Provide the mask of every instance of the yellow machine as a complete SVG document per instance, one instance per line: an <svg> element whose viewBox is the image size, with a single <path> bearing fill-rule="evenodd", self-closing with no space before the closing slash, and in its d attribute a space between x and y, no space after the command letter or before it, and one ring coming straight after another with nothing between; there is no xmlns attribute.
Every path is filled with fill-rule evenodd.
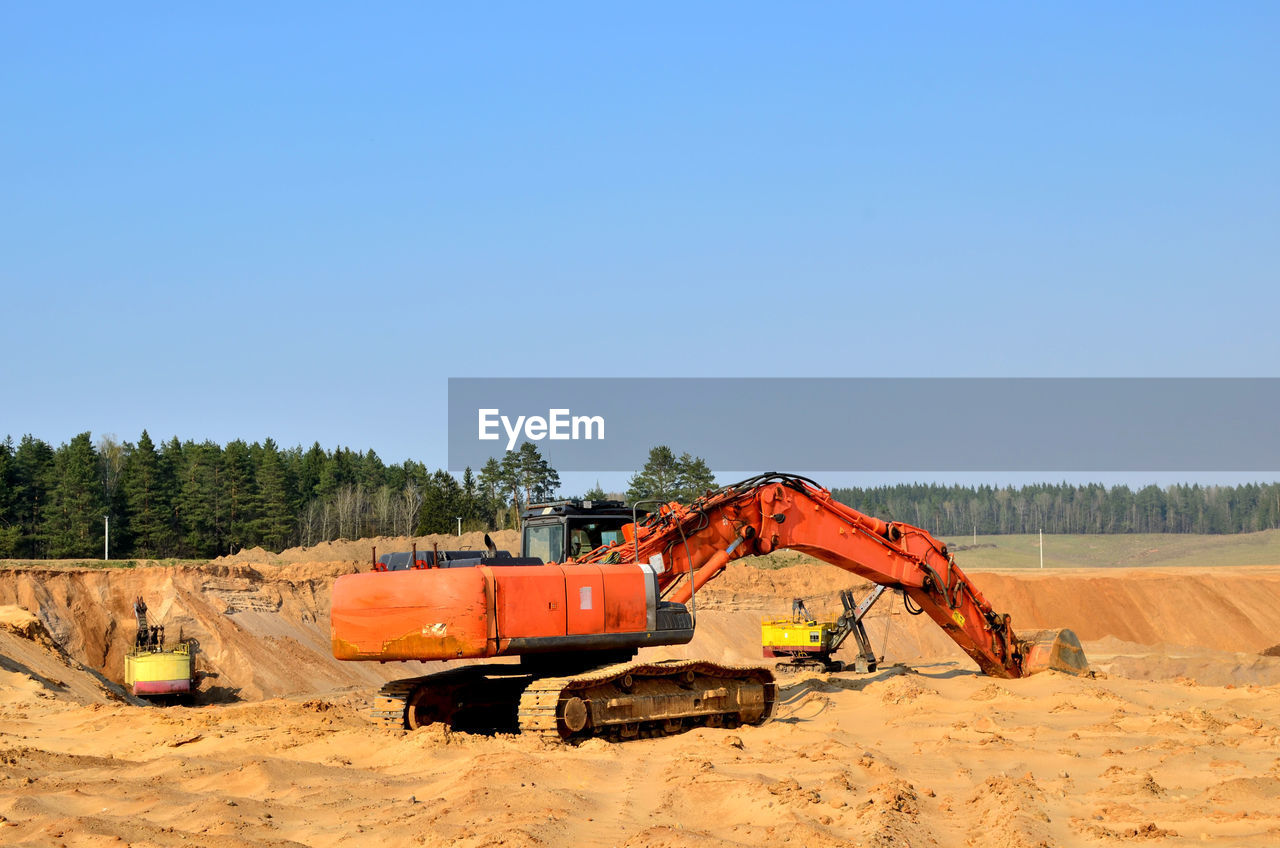
<svg viewBox="0 0 1280 848"><path fill-rule="evenodd" d="M859 644L859 654L855 662L856 671L865 672L874 671L881 660L874 655L862 621L869 609L885 590L885 586L878 586L861 604L855 604L851 590L844 590L839 594L845 612L834 621L819 621L809 614L802 599L797 598L793 602L791 619L762 620L762 638L763 656L772 658L779 657L786 659L775 666L782 671L798 671L808 669L836 672L845 670L845 663L831 657L851 634Z"/></svg>
<svg viewBox="0 0 1280 848"><path fill-rule="evenodd" d="M144 697L188 695L192 692L193 660L189 642L183 641L170 648L132 648L125 659L125 684L133 694Z"/></svg>
<svg viewBox="0 0 1280 848"><path fill-rule="evenodd" d="M125 657L125 685L132 694L143 697L169 697L184 698L190 695L194 688L195 672L193 658L196 643L194 639L181 639L175 644L166 648L163 625L149 626L147 619L147 606L140 596L133 605L138 627L134 644Z"/></svg>
<svg viewBox="0 0 1280 848"><path fill-rule="evenodd" d="M762 621L762 646L775 651L800 650L807 652L832 650L831 646L836 630L835 622L829 621L778 619Z"/></svg>

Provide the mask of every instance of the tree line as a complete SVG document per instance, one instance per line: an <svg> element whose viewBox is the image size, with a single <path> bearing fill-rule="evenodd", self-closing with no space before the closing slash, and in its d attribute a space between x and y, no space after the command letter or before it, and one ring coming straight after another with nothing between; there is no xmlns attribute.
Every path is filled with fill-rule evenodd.
<svg viewBox="0 0 1280 848"><path fill-rule="evenodd" d="M413 461L386 466L373 450L280 448L274 441L218 443L170 440L157 445L144 431L135 443L82 433L57 448L28 434L15 445L11 436L0 443L0 558L66 558L102 556L108 518L112 558L206 558L257 546L275 550L343 538L457 532L460 518L462 530L490 530L519 525L519 514L528 503L554 496L560 479L531 442L486 464L477 475L467 468L460 478Z"/></svg>
<svg viewBox="0 0 1280 848"><path fill-rule="evenodd" d="M463 531L518 527L525 506L557 496L560 478L531 441L458 477L412 460L387 466L372 450L280 448L271 438L260 443L169 440L156 445L145 430L135 444L83 433L57 448L29 435L0 442L0 558L65 558L101 556L107 516L113 557L206 558L258 545L273 550L343 538L440 533ZM1237 533L1280 527L1280 484L1146 486L1139 489L1061 483L1016 487L911 485L833 489L835 498L866 513L923 527L938 535L1048 533ZM628 485L627 500L691 500L716 485L713 474L702 459L658 445ZM604 497L598 486L585 497Z"/></svg>
<svg viewBox="0 0 1280 848"><path fill-rule="evenodd" d="M1022 487L950 486L915 484L865 488L833 488L834 498L861 511L884 519L914 524L942 537L977 534L1073 533L1080 534L1137 533L1183 533L1228 534L1280 527L1280 483L1228 486L1175 484L1163 488L1153 485L1134 490L1125 485L1106 487L1100 484L1077 485L1064 483L1027 485Z"/></svg>

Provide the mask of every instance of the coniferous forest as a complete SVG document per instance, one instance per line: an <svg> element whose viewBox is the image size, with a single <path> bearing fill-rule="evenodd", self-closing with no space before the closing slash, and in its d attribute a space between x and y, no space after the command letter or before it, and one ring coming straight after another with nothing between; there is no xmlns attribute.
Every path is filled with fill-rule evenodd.
<svg viewBox="0 0 1280 848"><path fill-rule="evenodd" d="M238 439L222 446L212 442L179 441L176 437L157 445L145 430L134 444L83 433L57 448L29 435L0 442L0 558L66 558L102 556L108 517L111 558L205 558L258 546L273 550L342 538L457 532L460 518L463 531L514 526L522 505L553 496L560 480L531 443L488 463L475 475L468 468L460 478L413 461L386 466L373 451L282 448L271 439L250 444Z"/></svg>
<svg viewBox="0 0 1280 848"><path fill-rule="evenodd" d="M0 558L72 558L102 556L106 521L109 517L111 558L205 558L258 546L273 550L343 538L457 532L460 518L463 531L514 527L524 505L557 496L560 479L531 442L458 477L411 460L387 466L372 450L280 448L274 441L217 443L171 440L156 444L145 430L135 443L83 433L56 448L30 435L0 442ZM1061 483L1009 487L906 484L885 487L833 489L835 498L867 513L920 526L939 536L1032 533L1238 533L1280 527L1280 484L1146 486L1139 489Z"/></svg>
<svg viewBox="0 0 1280 848"><path fill-rule="evenodd" d="M1127 486L1079 485L1063 483L1009 487L908 484L871 488L834 488L834 498L866 513L919 526L938 536L1017 534L1042 532L1068 534L1161 533L1226 534L1280 528L1280 483L1228 486L1174 485L1163 488L1153 485L1134 490Z"/></svg>

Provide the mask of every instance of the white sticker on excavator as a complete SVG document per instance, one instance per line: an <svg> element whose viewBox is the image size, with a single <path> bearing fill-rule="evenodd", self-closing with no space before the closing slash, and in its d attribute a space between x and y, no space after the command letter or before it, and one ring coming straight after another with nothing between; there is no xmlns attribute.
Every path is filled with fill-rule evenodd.
<svg viewBox="0 0 1280 848"><path fill-rule="evenodd" d="M661 553L654 553L649 559L649 563L655 574L662 574L665 570L665 564Z"/></svg>
<svg viewBox="0 0 1280 848"><path fill-rule="evenodd" d="M656 627L657 576L658 570L663 567L661 555L656 553L648 562L637 563L638 568L644 573L645 596L647 615L647 629L652 632Z"/></svg>
<svg viewBox="0 0 1280 848"><path fill-rule="evenodd" d="M592 609L592 586L583 586L579 588L579 602L580 610L588 610Z"/></svg>

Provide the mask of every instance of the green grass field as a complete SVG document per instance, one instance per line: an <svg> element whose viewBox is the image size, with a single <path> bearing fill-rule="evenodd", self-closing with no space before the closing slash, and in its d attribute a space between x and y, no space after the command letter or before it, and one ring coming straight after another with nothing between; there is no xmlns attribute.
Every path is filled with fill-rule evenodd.
<svg viewBox="0 0 1280 848"><path fill-rule="evenodd" d="M1207 566L1280 565L1280 529L1255 533L1228 535L1206 535L1184 534L1045 535L1045 568L1095 568L1157 566L1164 567ZM1036 535L978 535L976 548L972 536L945 538L959 565L966 570L999 569L1036 569L1040 566L1039 541ZM776 569L812 560L799 552L785 550L744 561L761 568Z"/></svg>
<svg viewBox="0 0 1280 848"><path fill-rule="evenodd" d="M1168 534L1044 535L1044 565L1049 568L1164 566L1227 566L1280 564L1280 529L1261 532L1229 535ZM1039 540L1036 535L979 536L975 548L973 536L945 538L961 568L970 570L994 568L1011 569L1032 569L1040 566Z"/></svg>

